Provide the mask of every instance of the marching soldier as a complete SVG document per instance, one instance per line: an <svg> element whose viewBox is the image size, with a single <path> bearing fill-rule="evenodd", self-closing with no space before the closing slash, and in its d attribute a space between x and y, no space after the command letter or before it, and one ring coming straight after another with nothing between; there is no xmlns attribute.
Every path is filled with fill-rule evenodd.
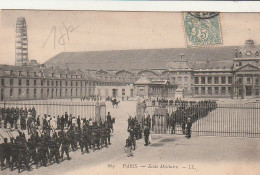
<svg viewBox="0 0 260 175"><path fill-rule="evenodd" d="M70 142L68 137L70 137L68 135L64 133L62 137L62 141L60 142L62 142L61 151L61 159L63 160L64 151L66 153L67 159L68 160L72 159L69 157L69 148Z"/></svg>
<svg viewBox="0 0 260 175"><path fill-rule="evenodd" d="M4 144L3 142L0 146L1 151L0 149L1 157L1 170L3 170L4 164L5 160L6 162L6 168L8 163L9 166L10 164L10 152L11 154L10 145L8 143L8 139L6 138L4 138Z"/></svg>
<svg viewBox="0 0 260 175"><path fill-rule="evenodd" d="M126 140L126 146L125 144L126 149L127 157L133 156L132 150L133 142L131 137L129 134L129 136Z"/></svg>

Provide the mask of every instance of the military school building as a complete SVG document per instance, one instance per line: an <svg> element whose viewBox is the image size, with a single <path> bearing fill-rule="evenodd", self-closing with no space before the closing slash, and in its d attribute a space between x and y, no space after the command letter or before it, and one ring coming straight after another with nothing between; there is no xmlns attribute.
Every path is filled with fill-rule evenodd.
<svg viewBox="0 0 260 175"><path fill-rule="evenodd" d="M105 51L99 51L81 52L76 54L73 52L64 52L57 55L47 61L43 64L39 64L34 60L28 61L20 65L0 65L0 100L3 101L32 99L47 99L85 97L95 96L108 97L133 97L137 96L174 98L176 89L183 89L183 97L197 97L216 98L220 97L229 98L260 98L260 65L259 46L255 45L254 40L246 40L244 45L233 47L201 48L191 49L159 49L137 50ZM78 62L81 64L74 64Z"/></svg>

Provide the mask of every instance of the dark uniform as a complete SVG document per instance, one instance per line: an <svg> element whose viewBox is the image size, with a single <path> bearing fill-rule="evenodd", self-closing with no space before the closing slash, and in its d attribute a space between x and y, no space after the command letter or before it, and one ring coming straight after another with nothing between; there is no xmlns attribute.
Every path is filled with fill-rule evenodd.
<svg viewBox="0 0 260 175"><path fill-rule="evenodd" d="M65 133L62 137L62 141L61 152L61 159L63 159L64 151L66 153L67 159L68 160L70 160L69 153L69 148L70 142L67 135Z"/></svg>
<svg viewBox="0 0 260 175"><path fill-rule="evenodd" d="M144 131L145 141L145 145L146 147L149 143L149 139L150 131L149 127L145 126Z"/></svg>

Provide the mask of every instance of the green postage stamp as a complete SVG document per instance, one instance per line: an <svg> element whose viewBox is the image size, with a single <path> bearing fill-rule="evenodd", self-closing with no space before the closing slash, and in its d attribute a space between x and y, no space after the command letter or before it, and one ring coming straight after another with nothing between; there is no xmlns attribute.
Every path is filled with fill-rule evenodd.
<svg viewBox="0 0 260 175"><path fill-rule="evenodd" d="M223 41L222 40L222 35L220 23L219 14L217 13L199 12L189 13L189 12L183 14L184 22L184 27L186 39L187 46L188 48L203 47L219 45L222 45Z"/></svg>

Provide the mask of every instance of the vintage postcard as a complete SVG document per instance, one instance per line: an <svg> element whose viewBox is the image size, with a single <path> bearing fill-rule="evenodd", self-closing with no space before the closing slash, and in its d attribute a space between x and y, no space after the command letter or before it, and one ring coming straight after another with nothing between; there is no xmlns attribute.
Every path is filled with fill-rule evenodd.
<svg viewBox="0 0 260 175"><path fill-rule="evenodd" d="M260 19L260 13L191 12L187 11L181 12L76 11L34 10L1 10L0 45L0 144L1 174L9 175L18 174L34 175L111 174L184 174L201 175L208 174L252 175L260 174Z"/></svg>

